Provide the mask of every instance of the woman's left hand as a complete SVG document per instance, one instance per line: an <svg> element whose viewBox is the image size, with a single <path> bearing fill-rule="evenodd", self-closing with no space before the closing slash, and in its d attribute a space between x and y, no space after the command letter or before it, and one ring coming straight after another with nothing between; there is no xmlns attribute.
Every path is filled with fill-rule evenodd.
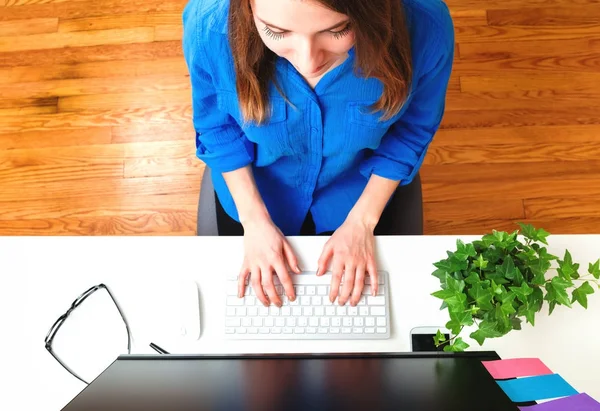
<svg viewBox="0 0 600 411"><path fill-rule="evenodd" d="M325 245L318 263L317 275L323 275L327 270L331 260L332 270L332 278L329 297L332 303L339 296L338 301L340 305L345 305L348 300L352 306L356 306L360 300L364 285L364 279L368 274L371 279L371 289L372 295L376 295L378 286L377 271L375 259L375 242L373 228L358 219L348 219L332 235ZM342 275L344 280L340 293L339 291Z"/></svg>

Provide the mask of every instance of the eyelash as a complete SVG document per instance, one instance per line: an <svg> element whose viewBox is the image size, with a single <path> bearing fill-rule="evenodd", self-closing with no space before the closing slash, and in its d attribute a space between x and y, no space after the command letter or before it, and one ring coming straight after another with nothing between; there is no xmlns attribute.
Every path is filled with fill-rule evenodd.
<svg viewBox="0 0 600 411"><path fill-rule="evenodd" d="M268 26L265 26L263 30L267 36L271 37L274 40L280 40L284 37L285 33L280 33L272 31ZM350 22L345 28L340 31L336 32L330 32L333 37L337 40L345 36L351 31Z"/></svg>

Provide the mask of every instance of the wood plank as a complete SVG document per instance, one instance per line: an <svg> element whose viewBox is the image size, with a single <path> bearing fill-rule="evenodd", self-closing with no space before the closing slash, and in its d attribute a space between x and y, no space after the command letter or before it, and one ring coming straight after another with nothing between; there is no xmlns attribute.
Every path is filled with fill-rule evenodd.
<svg viewBox="0 0 600 411"><path fill-rule="evenodd" d="M508 144L524 146L528 146L534 144L575 144L593 142L598 141L598 136L600 136L600 125L571 125L567 126L542 126L520 127L492 128L452 129L440 129L436 134L432 146L470 146L475 145L484 146L492 144Z"/></svg>
<svg viewBox="0 0 600 411"><path fill-rule="evenodd" d="M569 144L541 144L531 145L526 149L522 146L498 144L485 146L481 145L465 146L431 146L423 164L432 165L457 164L477 164L512 163L526 159L528 163L539 162L550 162L565 161L569 162L586 161L593 161L600 157L600 143L588 143L579 145Z"/></svg>
<svg viewBox="0 0 600 411"><path fill-rule="evenodd" d="M600 4L600 0L526 0L485 0L485 9L489 10L504 9L510 9L519 8L523 10L523 13L527 13L530 8L566 6L576 6L593 5ZM445 2L452 11L469 10L482 8L482 4L481 0L446 0Z"/></svg>
<svg viewBox="0 0 600 411"><path fill-rule="evenodd" d="M452 73L448 83L447 91L452 92L450 91L460 92L461 85L460 82L460 78L456 73Z"/></svg>
<svg viewBox="0 0 600 411"><path fill-rule="evenodd" d="M430 202L434 201L473 200L484 198L493 198L503 201L510 199L523 199L547 196L549 191L549 179L509 180L497 176L493 181L463 182L454 181L449 185L447 181L442 183L423 183L424 201ZM560 179L552 179L551 191L565 197L575 197L584 193L590 196L600 196L600 174L596 174L594 178L582 179L574 179L570 175L564 176Z"/></svg>
<svg viewBox="0 0 600 411"><path fill-rule="evenodd" d="M540 126L561 125L600 124L600 120L597 107L578 107L575 109L567 107L557 107L550 113L546 110L541 110L536 108L512 110L513 109L495 110L483 110L474 115L472 110L450 110L446 111L441 127L446 128L500 127Z"/></svg>
<svg viewBox="0 0 600 411"><path fill-rule="evenodd" d="M483 26L487 25L487 11L484 9L480 9L458 10L451 9L450 11L454 26L456 31L461 28L465 27L474 26Z"/></svg>
<svg viewBox="0 0 600 411"><path fill-rule="evenodd" d="M175 90L173 91L163 91L151 93L133 93L105 94L87 95L64 97L60 97L58 103L58 110L61 112L79 112L89 110L117 110L124 109L149 108L157 106L165 107L172 106L179 106L192 103L191 91L187 90Z"/></svg>
<svg viewBox="0 0 600 411"><path fill-rule="evenodd" d="M40 4L59 3L68 2L66 1L72 2L87 1L89 0L5 0L5 5L13 7L14 6L20 6Z"/></svg>
<svg viewBox="0 0 600 411"><path fill-rule="evenodd" d="M33 50L5 53L0 61L0 67L13 67L38 66L41 61L45 66L64 65L69 65L120 60L129 62L157 60L183 56L182 41L165 42L140 43L116 45L105 45L69 48Z"/></svg>
<svg viewBox="0 0 600 411"><path fill-rule="evenodd" d="M5 95L7 94L2 93L2 97L4 97L0 99L0 109L12 108L27 107L52 106L56 106L59 98L51 97L36 97L32 96L26 97L12 97Z"/></svg>
<svg viewBox="0 0 600 411"><path fill-rule="evenodd" d="M424 183L447 183L451 180L455 184L484 182L527 180L546 183L553 187L556 180L560 180L567 176L583 181L598 179L600 175L600 160L580 162L530 163L526 157L519 161L514 163L494 164L462 164L440 165L424 165L421 169L421 176ZM551 194L556 191L552 187Z"/></svg>
<svg viewBox="0 0 600 411"><path fill-rule="evenodd" d="M118 44L144 43L154 41L154 29L150 27L139 27L138 28L107 30L88 31L68 33L60 33L38 34L23 36L0 37L0 52L9 52L42 49L52 49L68 47L88 46Z"/></svg>
<svg viewBox="0 0 600 411"><path fill-rule="evenodd" d="M124 29L134 27L152 27L162 25L182 26L182 13L147 13L145 14L136 14L114 15L97 17L61 20L57 30L60 32L68 32L96 30Z"/></svg>
<svg viewBox="0 0 600 411"><path fill-rule="evenodd" d="M160 124L190 122L192 117L192 108L190 104L186 106L153 107L141 109L131 109L117 110L57 113L52 115L34 115L18 119L6 117L0 117L0 134L5 133L26 132L65 129L79 129L85 127L121 126L135 124Z"/></svg>
<svg viewBox="0 0 600 411"><path fill-rule="evenodd" d="M156 124L146 124L142 123L112 128L112 143L146 142L157 141L164 141L181 140L194 141L195 137L195 132L192 121L182 123Z"/></svg>
<svg viewBox="0 0 600 411"><path fill-rule="evenodd" d="M493 229L500 231L512 232L520 228L516 222L521 222L532 225L537 228L543 228L552 234L597 234L600 226L600 218L576 217L575 218L555 219L546 219L542 220L534 219L502 220L469 220L452 222L448 221L425 220L424 225L424 234L429 235L482 235L487 233L491 233Z"/></svg>
<svg viewBox="0 0 600 411"><path fill-rule="evenodd" d="M142 61L113 61L77 64L71 65L29 66L0 69L0 85L15 83L36 82L65 79L82 78L104 78L115 77L163 75L172 76L185 76L189 74L185 61L182 57L175 57L158 60Z"/></svg>
<svg viewBox="0 0 600 411"><path fill-rule="evenodd" d="M124 178L147 177L169 175L175 175L196 174L204 171L205 164L196 157L194 151L181 156L157 157L151 157L128 159L124 160ZM189 145L193 146L193 143Z"/></svg>
<svg viewBox="0 0 600 411"><path fill-rule="evenodd" d="M129 196L111 196L99 195L89 198L78 198L44 199L22 202L0 203L0 220L38 219L80 218L140 214L168 213L179 212L196 212L198 207L198 197L190 194L167 194L165 195Z"/></svg>
<svg viewBox="0 0 600 411"><path fill-rule="evenodd" d="M96 179L112 179L117 181L123 177L123 171L124 167L122 159L117 159L113 161L104 160L100 161L82 161L78 163L72 161L52 164L41 164L21 165L17 167L8 168L0 167L0 185L5 186L13 185L22 187L22 191L27 191L33 184L46 184L59 182L63 184L70 184L76 186L83 180L92 185ZM0 200L0 210L5 209L6 205ZM14 204L24 206L24 203L15 200ZM57 200L47 198L43 201L49 202L53 202ZM39 162L36 158L31 162ZM67 206L65 210L70 209Z"/></svg>
<svg viewBox="0 0 600 411"><path fill-rule="evenodd" d="M79 96L83 95L129 93L146 93L190 89L190 81L189 76L150 75L152 76L93 78L52 80L48 81L19 83L0 85L0 94L6 98L17 99L31 98L36 99L52 97Z"/></svg>
<svg viewBox="0 0 600 411"><path fill-rule="evenodd" d="M529 8L525 14L521 8L488 10L488 24L497 26L504 25L539 26L583 25L600 24L600 4L590 4L583 6L571 5L567 7L551 7Z"/></svg>
<svg viewBox="0 0 600 411"><path fill-rule="evenodd" d="M464 60L483 57L492 58L522 57L541 56L546 58L553 57L561 57L586 54L591 50L596 50L592 47L597 44L597 40L585 38L577 38L565 40L541 40L502 42L490 42L460 43L460 59Z"/></svg>
<svg viewBox="0 0 600 411"><path fill-rule="evenodd" d="M0 150L24 149L58 147L64 146L110 144L112 139L110 127L85 127L87 128L72 129L62 130L64 129L38 131L21 133L14 133L0 134Z"/></svg>
<svg viewBox="0 0 600 411"><path fill-rule="evenodd" d="M6 221L0 220L0 235L137 235L194 235L196 227L197 212L181 212L142 214L81 218L39 219Z"/></svg>
<svg viewBox="0 0 600 411"><path fill-rule="evenodd" d="M561 40L584 39L596 39L600 38L600 29L598 25L541 27L533 26L490 26L485 24L479 25L455 25L455 32L456 40L461 44L467 43L517 41L542 41Z"/></svg>
<svg viewBox="0 0 600 411"><path fill-rule="evenodd" d="M22 107L8 108L0 109L0 117L20 117L34 115L54 114L57 113L57 106L29 106L27 107Z"/></svg>
<svg viewBox="0 0 600 411"><path fill-rule="evenodd" d="M193 174L153 177L145 177L124 179L106 178L85 178L77 179L77 184L66 184L61 181L38 182L33 180L24 191L23 184L8 182L4 185L0 207L3 202L26 201L52 198L56 199L63 198L89 198L100 194L108 196L126 196L163 195L175 193L199 195L201 176L199 172L198 175Z"/></svg>
<svg viewBox="0 0 600 411"><path fill-rule="evenodd" d="M528 218L538 219L584 217L600 217L600 197L579 196L572 198L538 198L528 199L524 201L525 211Z"/></svg>
<svg viewBox="0 0 600 411"><path fill-rule="evenodd" d="M476 57L471 57L467 60L456 59L452 70L460 75L490 75L500 73L517 72L520 74L529 74L533 75L542 73L565 72L569 72L574 76L584 73L598 73L600 65L600 54L594 51L581 51L573 55L569 55L558 53L542 56L519 56L515 57L501 54L485 55L480 55Z"/></svg>
<svg viewBox="0 0 600 411"><path fill-rule="evenodd" d="M461 91L466 92L517 92L543 90L551 90L563 93L577 93L577 95L596 95L600 93L600 73L580 73L576 75L566 72L556 72L552 73L538 73L537 75L517 73L499 73L493 76L485 75L473 76L465 75L461 76Z"/></svg>
<svg viewBox="0 0 600 411"><path fill-rule="evenodd" d="M86 1L42 2L30 4L25 7L6 7L0 15L0 21L34 18L39 18L51 16L63 19L70 19L128 14L159 13L173 13L182 12L188 0L131 0L127 1L117 0L90 0Z"/></svg>
<svg viewBox="0 0 600 411"><path fill-rule="evenodd" d="M58 26L58 18L54 17L50 17L48 18L26 19L22 20L4 21L0 21L0 37L9 36L20 36L47 33L56 33Z"/></svg>
<svg viewBox="0 0 600 411"><path fill-rule="evenodd" d="M595 93L587 94L572 90L567 90L564 95L561 91L549 90L539 91L495 92L448 92L446 98L446 110L472 110L476 111L483 110L512 109L515 110L526 109L533 107L539 110L546 110L550 113L555 109L560 107L576 109L576 107L588 107L594 101L598 101L600 106L600 86L598 86Z"/></svg>
<svg viewBox="0 0 600 411"><path fill-rule="evenodd" d="M423 202L424 217L427 221L429 215L437 221L460 221L472 219L474 215L480 220L503 219L520 219L525 218L525 215L522 201L517 199L498 202L500 201L459 201Z"/></svg>
<svg viewBox="0 0 600 411"><path fill-rule="evenodd" d="M183 38L183 27L180 23L175 25L159 25L155 27L155 41L166 41L179 40Z"/></svg>

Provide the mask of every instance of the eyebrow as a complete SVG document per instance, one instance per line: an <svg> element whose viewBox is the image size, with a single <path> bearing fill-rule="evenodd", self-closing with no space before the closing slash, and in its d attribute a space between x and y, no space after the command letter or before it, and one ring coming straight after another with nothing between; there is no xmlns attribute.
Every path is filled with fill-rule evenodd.
<svg viewBox="0 0 600 411"><path fill-rule="evenodd" d="M274 25L265 21L258 17L255 17L264 24L272 28L285 32L291 31ZM348 19L347 19L328 28L321 31L321 32L330 31L334 29L338 28L350 22L349 21Z"/></svg>

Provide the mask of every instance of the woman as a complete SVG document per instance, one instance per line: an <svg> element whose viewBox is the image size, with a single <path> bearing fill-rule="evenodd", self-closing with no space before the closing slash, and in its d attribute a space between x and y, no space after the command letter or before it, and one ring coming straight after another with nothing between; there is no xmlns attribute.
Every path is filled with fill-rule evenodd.
<svg viewBox="0 0 600 411"><path fill-rule="evenodd" d="M446 5L440 0L191 0L184 12L184 52L191 78L197 155L211 170L215 189L219 235L244 235L245 253L238 290L242 296L248 274L260 301L265 305L282 303L273 286L273 272L278 276L289 299L296 298L286 264L295 272L300 272L295 255L284 235L331 234L320 258L317 276L332 268L330 300L357 305L366 275L377 285L374 246L374 234L406 234L398 223L403 211L399 209L405 189L418 183L418 170L442 118L446 91L452 67L454 44L453 24Z"/></svg>

